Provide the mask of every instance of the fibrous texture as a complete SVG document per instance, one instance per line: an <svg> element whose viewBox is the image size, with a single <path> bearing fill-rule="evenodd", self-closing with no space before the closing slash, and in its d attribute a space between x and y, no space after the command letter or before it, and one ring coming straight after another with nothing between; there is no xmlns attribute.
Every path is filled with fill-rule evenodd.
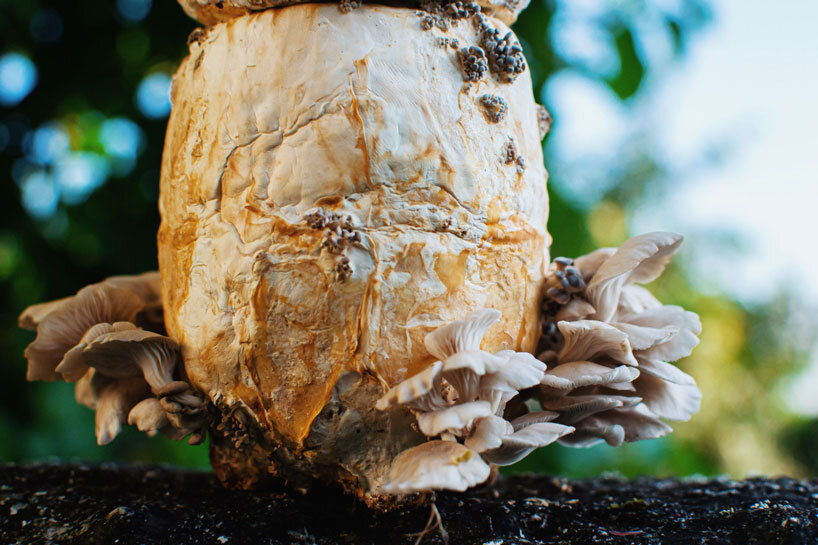
<svg viewBox="0 0 818 545"><path fill-rule="evenodd" d="M29 380L63 380L74 383L77 401L96 411L96 436L99 444L108 444L120 432L123 424L132 424L152 435L159 432L178 440L190 435L189 443L198 443L204 440L206 422L202 399L193 393L188 383L172 377L180 371L179 348L173 340L157 332L144 329L138 325L162 331L159 273L153 272L135 276L112 277L100 283L85 287L74 296L29 307L19 317L20 327L37 330L37 337L26 350Z"/></svg>
<svg viewBox="0 0 818 545"><path fill-rule="evenodd" d="M432 360L424 344L426 333L483 307L500 311L499 327L488 332L482 342L488 351L533 351L539 334L538 309L543 263L547 256L547 199L535 103L527 71L512 81L492 75L466 83L456 48L440 46L440 38L456 40L460 47L478 47L482 31L470 20L453 17L448 29L423 30L413 10L364 5L345 14L332 5L302 4L243 16L201 32L174 79L173 104L162 167L160 257L168 333L182 348L186 371L193 384L208 395L222 416L212 453L217 474L244 485L267 474L310 475L335 471L357 488L376 489L396 454L424 440L406 424L413 416L403 407L380 412L373 407L384 390L423 370ZM481 99L485 94L501 98L508 110L497 122L487 119ZM529 167L505 163L508 141ZM508 35L505 24L481 15L480 22Z"/></svg>
<svg viewBox="0 0 818 545"><path fill-rule="evenodd" d="M406 8L421 9L437 15L443 15L453 18L462 18L475 12L481 10L508 25L513 24L520 12L529 4L529 0L477 0L473 2L465 2L445 0L393 0L388 4ZM233 19L242 15L272 8L281 7L308 2L308 0L179 0L180 4L188 15L206 25L211 25ZM363 0L340 0L334 8L345 13L361 7Z"/></svg>

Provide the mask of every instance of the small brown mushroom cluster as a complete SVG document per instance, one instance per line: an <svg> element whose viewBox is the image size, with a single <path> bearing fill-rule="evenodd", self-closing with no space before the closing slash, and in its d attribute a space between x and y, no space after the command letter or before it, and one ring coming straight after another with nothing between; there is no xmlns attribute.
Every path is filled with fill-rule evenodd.
<svg viewBox="0 0 818 545"><path fill-rule="evenodd" d="M496 123L500 122L505 116L508 110L507 102L501 96L495 95L485 94L480 97L480 103L484 110L484 113L491 122Z"/></svg>
<svg viewBox="0 0 818 545"><path fill-rule="evenodd" d="M464 47L458 50L458 57L460 61L464 76L464 80L472 82L477 81L484 77L488 70L488 66L485 52L479 46Z"/></svg>
<svg viewBox="0 0 818 545"><path fill-rule="evenodd" d="M490 472L489 464L509 465L523 458L535 449L549 444L573 431L572 427L552 422L558 415L552 412L536 412L508 421L504 417L508 402L521 391L540 385L546 366L530 354L506 350L493 354L479 349L484 333L501 317L497 310L484 309L473 313L465 320L452 322L428 334L425 339L426 348L438 361L392 388L377 403L377 409L384 410L401 405L412 409L416 416L419 430L432 440L407 450L396 457L390 470L388 482L381 488L383 493L400 495L431 489L463 490L487 480Z"/></svg>
<svg viewBox="0 0 818 545"><path fill-rule="evenodd" d="M510 31L502 36L497 28L486 28L482 33L481 44L487 55L491 72L497 76L500 80L509 83L514 81L526 68L526 64L521 47Z"/></svg>
<svg viewBox="0 0 818 545"><path fill-rule="evenodd" d="M96 437L100 445L107 444L117 436L125 422L151 435L160 433L177 440L190 436L189 443L198 444L204 440L207 421L202 400L185 381L173 377L181 370L179 348L175 341L164 335L159 273L151 272L140 275L114 277L82 289L74 296L30 307L21 314L19 321L21 327L37 331L37 336L24 352L28 362L28 380L62 380L75 383L76 400L96 411Z"/></svg>

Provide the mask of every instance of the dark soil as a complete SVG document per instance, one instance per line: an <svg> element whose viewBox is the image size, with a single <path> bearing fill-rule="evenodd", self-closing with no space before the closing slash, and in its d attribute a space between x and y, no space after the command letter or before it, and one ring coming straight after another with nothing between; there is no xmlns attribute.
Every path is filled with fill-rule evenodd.
<svg viewBox="0 0 818 545"><path fill-rule="evenodd" d="M374 513L355 501L327 491L288 491L245 492L224 490L210 473L167 468L124 465L0 465L0 543L133 544L380 544L388 545L413 544L430 517L430 505L399 509L385 514ZM440 492L434 500L452 545L471 545L685 543L795 544L818 543L818 481L800 481L791 479L709 480L602 479L569 481L543 476L502 477L493 488L483 488L462 494ZM437 529L423 537L424 544L443 543Z"/></svg>

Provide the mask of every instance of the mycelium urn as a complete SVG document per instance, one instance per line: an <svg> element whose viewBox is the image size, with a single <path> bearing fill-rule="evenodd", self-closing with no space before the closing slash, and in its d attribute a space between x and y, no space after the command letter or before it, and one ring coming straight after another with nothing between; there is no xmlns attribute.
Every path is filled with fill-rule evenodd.
<svg viewBox="0 0 818 545"><path fill-rule="evenodd" d="M193 33L189 54L175 74L161 180L159 251L165 321L168 335L180 345L186 378L212 404L211 455L215 471L227 481L244 487L271 475L293 480L321 475L367 493L382 486L394 457L424 440L405 406L378 411L375 403L388 389L435 362L423 342L428 332L481 308L497 309L500 317L482 337L482 350L534 351L540 334L539 301L548 253L546 176L540 147L542 119L518 45L503 22L472 10L454 16L436 15L431 29L413 9L367 5L345 13L337 5L301 4L243 15Z"/></svg>

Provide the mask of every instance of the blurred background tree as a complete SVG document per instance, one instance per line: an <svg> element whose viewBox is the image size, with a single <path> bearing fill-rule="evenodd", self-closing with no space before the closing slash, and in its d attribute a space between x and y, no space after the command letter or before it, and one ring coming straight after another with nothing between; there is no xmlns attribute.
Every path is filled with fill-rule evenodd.
<svg viewBox="0 0 818 545"><path fill-rule="evenodd" d="M26 383L23 351L34 335L16 328L16 316L30 303L59 298L110 275L136 273L156 268L157 201L160 159L170 102L168 93L172 72L186 52L185 38L196 26L175 3L144 0L88 0L78 7L53 0L0 0L0 176L5 197L0 200L0 345L5 360L0 367L0 452L2 461L40 460L49 457L89 460L130 460L207 467L207 450L158 437L149 439L129 429L104 448L95 445L92 412L74 403L71 384ZM629 236L629 216L650 209L670 194L679 168L669 164L655 144L651 123L646 123L643 97L671 73L711 19L708 7L702 0L680 0L675 2L534 0L515 26L529 62L536 96L553 112L556 133L571 131L562 119L601 132L592 153L582 153L559 138L547 138L544 149L550 176L552 255L578 256L600 246L618 245ZM537 452L509 471L537 470L577 477L615 470L625 474L673 475L731 473L740 477L751 471L800 475L818 472L812 455L818 442L818 421L793 415L781 399L786 383L807 364L809 336L792 324L804 322L799 302L789 290L752 305L712 286L693 269L697 247L689 242L687 250L651 289L666 303L682 305L700 314L704 327L701 346L680 365L697 379L705 397L700 414L669 437L613 449L603 445L579 451L556 446ZM582 98L604 92L628 131L616 144L606 139L606 115ZM736 238L730 231L694 233L693 240L736 253ZM729 140L702 148L683 168L702 168L719 161Z"/></svg>

